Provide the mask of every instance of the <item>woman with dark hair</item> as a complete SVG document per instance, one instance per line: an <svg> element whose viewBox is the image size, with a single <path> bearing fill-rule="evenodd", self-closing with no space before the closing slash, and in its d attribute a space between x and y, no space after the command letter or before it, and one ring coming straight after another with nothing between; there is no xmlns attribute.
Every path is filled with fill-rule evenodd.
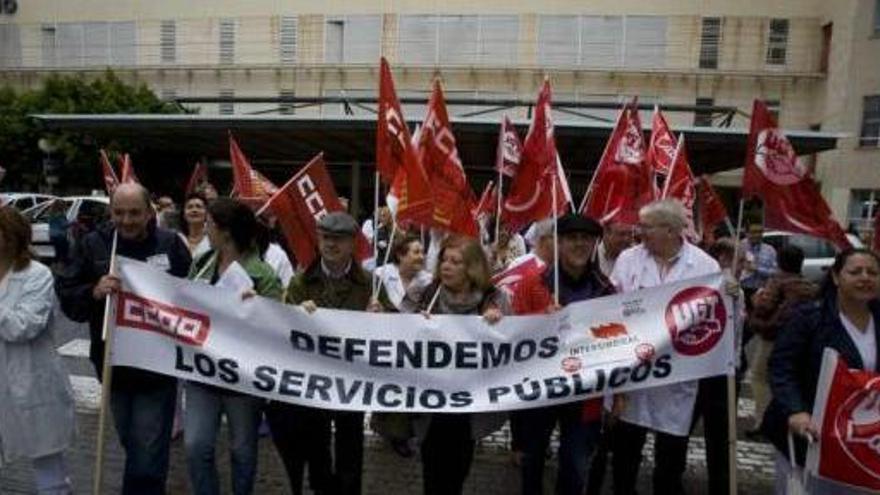
<svg viewBox="0 0 880 495"><path fill-rule="evenodd" d="M778 334L769 361L769 376L772 400L764 416L762 432L777 448L776 471L776 493L785 493L786 482L792 469L800 470L804 463L807 436L817 438L819 429L811 417L823 353L826 347L837 351L850 368L878 371L878 341L877 329L880 324L880 302L877 298L880 259L876 253L866 249L849 249L838 254L825 281L818 300L796 307ZM840 485L828 486L823 482L810 493L843 493L846 489ZM794 434L796 459L788 459L788 432Z"/></svg>
<svg viewBox="0 0 880 495"><path fill-rule="evenodd" d="M184 237L188 248L193 259L196 259L211 249L211 244L206 232L207 209L208 201L204 195L198 192L187 195L185 200L181 212L180 230Z"/></svg>
<svg viewBox="0 0 880 495"><path fill-rule="evenodd" d="M0 410L0 466L21 458L29 458L33 465L38 494L72 494L63 455L72 442L74 434L74 403L67 375L55 350L52 317L55 301L52 272L47 267L30 258L31 225L14 207L0 207Z"/></svg>
<svg viewBox="0 0 880 495"><path fill-rule="evenodd" d="M222 415L226 415L230 436L232 488L235 495L252 494L257 462L258 425L261 417L262 399L194 382L186 382L187 406L184 433L188 467L193 492L197 494L219 494L219 483L215 460L216 438ZM232 199L218 198L208 205L207 234L213 248L195 261L190 273L190 279L201 280L225 289L239 291L245 297L254 294L279 300L282 290L278 279L270 267L260 259L256 243L257 221L253 213L247 206Z"/></svg>
<svg viewBox="0 0 880 495"><path fill-rule="evenodd" d="M383 309L398 311L408 290L417 290L428 285L432 279L431 273L425 270L425 257L424 248L419 237L411 234L406 234L394 240L389 260L391 262L378 267L375 272L376 276L380 281L380 291L384 292L393 307Z"/></svg>
<svg viewBox="0 0 880 495"><path fill-rule="evenodd" d="M420 290L409 292L400 307L405 311L438 314L481 315L489 324L494 324L511 311L510 305L506 295L491 284L489 263L481 246L476 240L458 236L450 236L442 242L433 282ZM464 483L469 473L473 459L476 441L500 427L504 421L504 415L444 413L420 416L414 420L415 433L422 439L421 446L424 495L453 495L462 493Z"/></svg>

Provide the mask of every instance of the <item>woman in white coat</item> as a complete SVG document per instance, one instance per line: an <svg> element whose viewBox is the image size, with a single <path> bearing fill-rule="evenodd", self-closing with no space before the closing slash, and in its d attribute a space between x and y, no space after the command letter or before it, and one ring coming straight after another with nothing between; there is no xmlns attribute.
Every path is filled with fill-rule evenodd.
<svg viewBox="0 0 880 495"><path fill-rule="evenodd" d="M0 211L0 402L4 411L0 416L0 466L20 458L28 458L33 462L38 494L72 494L63 454L72 442L74 434L74 403L68 379L57 354L51 329L55 299L52 273L46 266L30 259L31 226L21 214L11 207L2 207Z"/></svg>

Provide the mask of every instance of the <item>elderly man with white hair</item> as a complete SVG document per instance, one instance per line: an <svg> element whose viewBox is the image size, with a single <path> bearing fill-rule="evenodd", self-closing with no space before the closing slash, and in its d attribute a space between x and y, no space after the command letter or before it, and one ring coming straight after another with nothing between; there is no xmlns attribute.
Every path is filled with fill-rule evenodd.
<svg viewBox="0 0 880 495"><path fill-rule="evenodd" d="M615 408L620 418L614 428L613 482L615 495L634 494L647 431L653 431L655 436L655 463L652 481L654 494L672 495L683 493L682 477L686 467L686 456L689 434L698 387L697 380L630 392L616 399ZM620 253L610 278L619 292L628 292L719 272L721 268L713 258L686 240L684 234L686 220L684 207L675 200L659 200L644 206L639 213L639 226L642 242Z"/></svg>

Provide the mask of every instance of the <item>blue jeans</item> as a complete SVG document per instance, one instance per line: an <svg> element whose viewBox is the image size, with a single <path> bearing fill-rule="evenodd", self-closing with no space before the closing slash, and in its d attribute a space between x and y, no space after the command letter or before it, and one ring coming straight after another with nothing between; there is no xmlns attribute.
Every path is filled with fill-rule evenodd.
<svg viewBox="0 0 880 495"><path fill-rule="evenodd" d="M221 417L225 412L230 436L232 490L235 495L252 494L257 465L258 431L262 408L262 399L250 396L226 392L188 381L185 385L187 402L184 423L184 437L188 467L193 493L197 495L215 495L220 493L218 474L215 461L216 440L221 421Z"/></svg>
<svg viewBox="0 0 880 495"><path fill-rule="evenodd" d="M546 453L552 432L558 422L560 426L560 442L558 454L558 469L556 485L556 493L560 495L581 495L584 490L588 472L588 466L598 443L601 429L601 421L586 422L582 419L583 411L583 402L526 410L514 413L517 421L521 426L523 452L522 461L522 494L527 495L540 495L543 489L543 476Z"/></svg>
<svg viewBox="0 0 880 495"><path fill-rule="evenodd" d="M122 495L148 494L152 495L165 493L169 461L169 452L176 395L176 384L172 382L145 390L113 389L111 397L111 406L118 435L126 454L123 480Z"/></svg>

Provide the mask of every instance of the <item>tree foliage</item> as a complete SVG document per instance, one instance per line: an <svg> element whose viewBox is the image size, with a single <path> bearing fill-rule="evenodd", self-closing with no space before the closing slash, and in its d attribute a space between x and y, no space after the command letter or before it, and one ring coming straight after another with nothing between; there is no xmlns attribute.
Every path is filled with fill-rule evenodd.
<svg viewBox="0 0 880 495"><path fill-rule="evenodd" d="M55 148L52 158L61 165L58 171L63 189L85 188L100 184L99 170L97 166L98 146L87 134L49 131L32 115L39 114L98 114L129 113L133 114L182 113L183 109L173 103L163 102L144 84L133 86L125 83L110 70L91 80L82 76L66 76L52 75L44 80L41 88L31 90L17 91L9 87L0 88L0 164L8 170L3 188L15 187L24 190L37 190L44 181L42 166L45 155L38 147L39 140L45 137ZM112 150L134 152L137 143L114 142L101 144Z"/></svg>

